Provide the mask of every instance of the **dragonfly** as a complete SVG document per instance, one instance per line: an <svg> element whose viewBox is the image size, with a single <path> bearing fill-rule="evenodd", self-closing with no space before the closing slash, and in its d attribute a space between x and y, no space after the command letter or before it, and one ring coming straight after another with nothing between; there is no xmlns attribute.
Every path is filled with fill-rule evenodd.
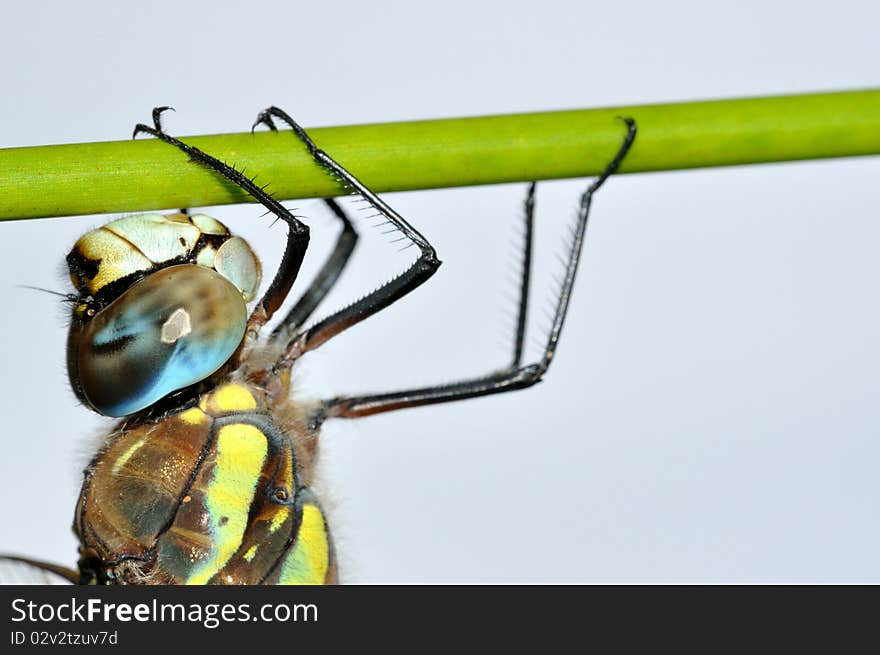
<svg viewBox="0 0 880 655"><path fill-rule="evenodd" d="M536 182L530 184L525 197L523 255L513 353L507 365L484 376L419 388L305 401L291 395L291 372L299 359L342 332L397 302L431 278L442 264L434 247L422 233L317 144L289 114L274 106L259 113L255 123L305 147L316 165L369 205L419 254L403 272L358 300L311 324L311 317L338 280L359 241L353 221L335 199L323 200L341 226L331 253L293 305L283 313L309 245L309 227L245 173L165 132L161 122L167 107L154 108L151 125L136 124L133 136L155 137L241 189L287 226L286 247L274 275L261 296L262 264L247 242L213 217L185 210L168 215L144 214L117 219L80 237L66 258L74 292L66 296L71 308L66 367L74 394L88 409L118 420L85 469L73 521L80 552L76 569L15 555L3 556L4 563L17 569L18 580L31 574L81 584L333 584L340 580L332 535L319 498L312 488L322 425L330 419L351 419L408 408L473 398L532 387L547 373L557 349L578 268L594 195L617 170L636 140L637 126L632 118L621 118L625 130L616 154L582 193L551 325L540 358L525 363L524 346L528 311Z"/></svg>

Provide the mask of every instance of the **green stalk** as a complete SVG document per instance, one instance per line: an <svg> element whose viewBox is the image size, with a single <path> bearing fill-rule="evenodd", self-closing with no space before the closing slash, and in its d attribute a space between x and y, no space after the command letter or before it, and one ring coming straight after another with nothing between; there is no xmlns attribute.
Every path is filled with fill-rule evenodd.
<svg viewBox="0 0 880 655"><path fill-rule="evenodd" d="M634 116L640 133L620 172L656 171L862 155L880 154L880 89L846 92L622 107L309 129L314 141L378 192L590 176L599 172L617 148L625 130L617 116ZM205 169L188 162L184 154L151 138L128 141L0 149L0 220L150 210L244 202L250 198ZM183 137L188 142L256 177L279 199L339 195L342 189L312 161L290 132ZM168 116L169 131L173 132L173 116Z"/></svg>

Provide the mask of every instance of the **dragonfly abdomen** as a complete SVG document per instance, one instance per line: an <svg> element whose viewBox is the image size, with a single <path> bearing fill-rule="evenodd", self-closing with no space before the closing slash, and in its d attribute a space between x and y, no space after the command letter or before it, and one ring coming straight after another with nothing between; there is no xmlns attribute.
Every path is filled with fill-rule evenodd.
<svg viewBox="0 0 880 655"><path fill-rule="evenodd" d="M224 384L201 397L196 405L118 433L87 468L74 526L81 542L81 569L92 571L98 582L183 584L319 584L336 581L332 542L323 512L297 464L294 441L267 410L258 387L238 382Z"/></svg>

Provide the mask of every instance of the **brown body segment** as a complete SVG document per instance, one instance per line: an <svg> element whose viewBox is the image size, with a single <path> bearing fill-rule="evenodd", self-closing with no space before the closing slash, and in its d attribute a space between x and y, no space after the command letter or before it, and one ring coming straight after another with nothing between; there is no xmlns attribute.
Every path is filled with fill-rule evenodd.
<svg viewBox="0 0 880 655"><path fill-rule="evenodd" d="M290 553L299 553L305 544L297 544L304 502L317 506L310 490L301 483L302 476L295 455L294 440L267 411L258 387L230 382L201 397L198 407L191 407L128 430L123 426L87 468L74 527L80 539L83 559L95 571L98 580L125 583L194 584L277 584L280 565ZM328 531L324 530L326 557L326 563L295 580L335 583L335 564ZM310 539L315 540L313 525L309 530Z"/></svg>
<svg viewBox="0 0 880 655"><path fill-rule="evenodd" d="M146 560L155 545L157 537L171 522L210 441L211 425L207 420L200 424L189 424L176 415L157 423L141 424L132 429L119 431L105 449L100 452L86 471L84 483L77 507L75 529L82 543L93 550L102 561L113 561L124 559Z"/></svg>

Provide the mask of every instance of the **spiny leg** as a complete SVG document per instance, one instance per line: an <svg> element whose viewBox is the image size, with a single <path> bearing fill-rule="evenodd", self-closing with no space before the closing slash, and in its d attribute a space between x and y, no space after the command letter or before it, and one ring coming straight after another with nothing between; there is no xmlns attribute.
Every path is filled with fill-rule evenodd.
<svg viewBox="0 0 880 655"><path fill-rule="evenodd" d="M289 341L284 353L275 364L276 371L289 368L296 359L306 352L314 349L346 329L389 306L430 278L441 264L432 245L408 222L354 176L322 150L318 148L302 127L282 110L271 106L258 116L256 123L272 123L272 116L285 122L305 145L314 159L344 186L358 194L385 217L409 242L419 248L419 257L403 273L356 302L336 312L309 328L300 332Z"/></svg>
<svg viewBox="0 0 880 655"><path fill-rule="evenodd" d="M248 322L248 339L255 339L260 329L272 316L284 301L300 269L309 241L309 228L281 204L243 174L227 164L165 133L161 126L161 114L171 107L155 107L152 113L153 127L138 123L134 129L133 138L142 133L150 134L186 153L192 160L214 171L244 190L273 214L287 223L288 227L287 243L283 257L275 276L263 297L257 304Z"/></svg>
<svg viewBox="0 0 880 655"><path fill-rule="evenodd" d="M292 308L271 334L271 339L287 339L303 326L336 283L349 260L357 243L358 235L352 223L340 205L332 199L325 199L324 202L341 222L343 226L332 251L309 286Z"/></svg>
<svg viewBox="0 0 880 655"><path fill-rule="evenodd" d="M335 200L328 198L323 200L327 206L342 223L343 228L331 253L309 286L292 308L271 334L272 339L287 339L307 321L320 303L335 285L352 254L358 239L358 235L346 213ZM273 131L278 130L270 114L262 111L252 126L252 133L258 124L263 124Z"/></svg>
<svg viewBox="0 0 880 655"><path fill-rule="evenodd" d="M524 347L525 334L528 311L529 291L533 245L533 223L536 183L532 182L528 188L524 209L525 224L523 250L523 258L521 271L520 294L517 317L516 332L514 342L514 352L510 369L516 369L521 365Z"/></svg>
<svg viewBox="0 0 880 655"><path fill-rule="evenodd" d="M405 408L470 398L530 387L540 381L552 362L564 322L584 240L593 195L618 168L632 145L636 135L636 124L632 118L622 118L627 127L626 136L616 155L597 179L586 189L581 198L576 226L551 328L542 358L537 363L521 366L522 348L528 299L528 279L531 256L531 226L534 203L534 183L530 186L526 201L526 248L513 365L502 371L482 377L449 384L381 394L333 398L323 402L313 417L311 427L316 430L327 417L353 418Z"/></svg>
<svg viewBox="0 0 880 655"><path fill-rule="evenodd" d="M529 288L533 245L534 201L536 186L534 182L529 185L524 206L524 224L523 255L519 289L519 296L513 347L513 356L509 366L496 373L459 382L404 391L356 397L336 398L323 402L313 420L311 427L315 430L327 417L338 417L353 418L427 404L445 402L498 392L492 390L479 393L471 393L476 386L489 385L521 367L523 356L529 300Z"/></svg>

